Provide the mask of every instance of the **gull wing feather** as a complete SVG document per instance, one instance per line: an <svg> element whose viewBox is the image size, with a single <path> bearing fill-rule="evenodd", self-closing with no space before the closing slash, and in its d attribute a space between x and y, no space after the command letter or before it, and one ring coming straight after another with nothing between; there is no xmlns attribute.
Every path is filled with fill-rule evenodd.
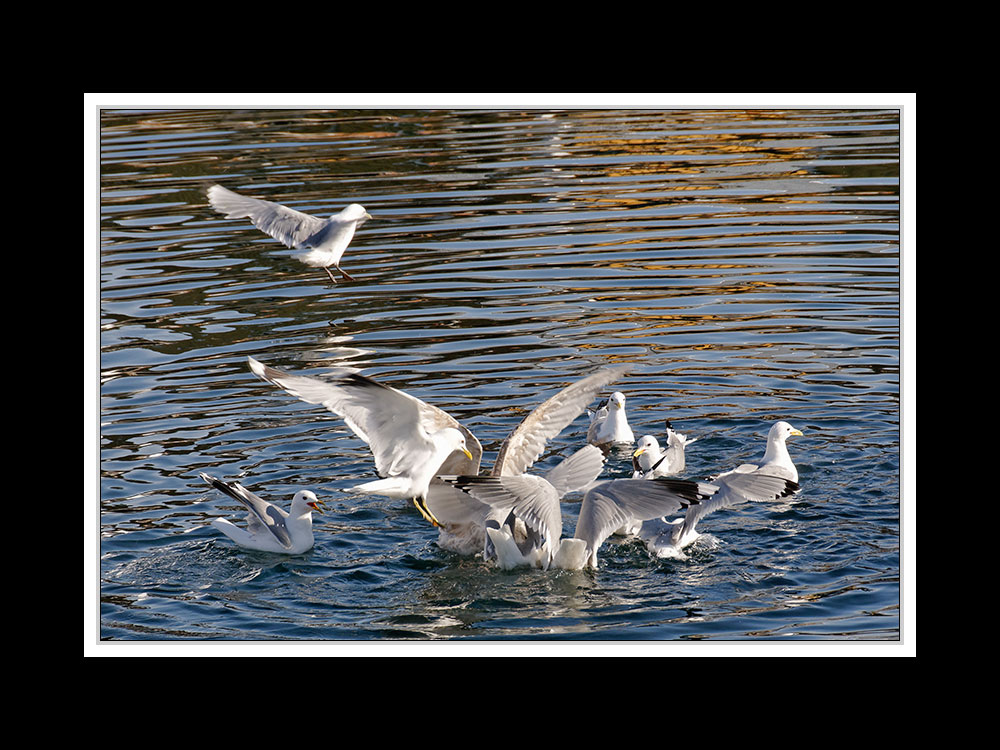
<svg viewBox="0 0 1000 750"><path fill-rule="evenodd" d="M601 449L593 445L588 444L559 463L545 475L545 479L554 487L559 498L563 497L570 492L581 490L597 479L603 469L605 461L605 455Z"/></svg>
<svg viewBox="0 0 1000 750"><path fill-rule="evenodd" d="M249 511L248 530L255 532L265 527L279 543L286 547L291 547L292 541L291 536L287 529L286 523L287 513L281 509L257 496L237 482L227 483L201 472L201 478L216 489L241 503Z"/></svg>
<svg viewBox="0 0 1000 750"><path fill-rule="evenodd" d="M596 551L606 538L623 525L634 520L643 521L674 513L681 509L698 503L705 493L700 483L684 480L658 478L654 479L618 479L604 482L590 489L585 496L580 511L574 537L585 541L589 551Z"/></svg>
<svg viewBox="0 0 1000 750"><path fill-rule="evenodd" d="M472 433L444 411L405 393L344 368L335 369L331 382L307 376L288 374L248 357L249 366L255 374L306 402L321 405L344 419L349 428L371 448L379 476L394 476L423 461L435 449L429 435L445 427L455 427L465 435L468 448L473 456L472 462L460 453L461 461L450 455L441 468L439 473L455 473L456 465L462 473L476 474L482 453L481 445Z"/></svg>
<svg viewBox="0 0 1000 750"><path fill-rule="evenodd" d="M748 502L763 502L775 500L792 494L800 488L797 483L783 477L759 473L749 473L734 471L720 476L709 482L698 482L699 487L704 495L699 503L688 508L679 537L683 538L684 534L691 529L705 516L715 511Z"/></svg>
<svg viewBox="0 0 1000 750"><path fill-rule="evenodd" d="M559 499L553 486L543 478L529 475L504 477L455 477L449 479L456 487L492 508L491 518L501 518L511 511L531 529L553 545L561 536L562 519Z"/></svg>
<svg viewBox="0 0 1000 750"><path fill-rule="evenodd" d="M436 477L430 483L425 501L426 506L439 521L445 524L471 524L481 528L485 523L492 510L492 506L475 498L451 483Z"/></svg>
<svg viewBox="0 0 1000 750"><path fill-rule="evenodd" d="M585 408L602 388L620 378L632 368L625 366L616 366L601 369L563 389L536 408L509 434L502 444L492 471L492 476L510 476L524 474L541 454L547 442L568 426Z"/></svg>
<svg viewBox="0 0 1000 750"><path fill-rule="evenodd" d="M307 247L307 240L328 225L330 222L270 201L244 196L214 184L208 191L209 201L213 208L229 218L249 218L257 228L291 248Z"/></svg>

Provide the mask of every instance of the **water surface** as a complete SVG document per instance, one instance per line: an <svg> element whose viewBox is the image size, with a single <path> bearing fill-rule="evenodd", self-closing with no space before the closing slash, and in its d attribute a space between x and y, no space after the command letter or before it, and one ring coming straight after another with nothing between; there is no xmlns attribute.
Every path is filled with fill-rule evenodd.
<svg viewBox="0 0 1000 750"><path fill-rule="evenodd" d="M106 110L100 115L100 417L99 534L99 638L111 642L547 641L598 642L898 642L900 638L900 119L898 110L316 110L270 110ZM621 383L634 433L663 436L664 419L693 438L685 476L702 477L761 457L769 424L785 418L805 434L789 443L803 489L792 501L711 515L699 527L706 535L684 560L654 560L637 541L608 541L596 571L500 571L438 548L435 531L405 505L341 492L374 476L369 451L328 411L298 401L249 373L246 355L283 369L321 376L330 366L348 364L445 409L477 433L489 464L504 437L534 405L597 367L627 361L635 370ZM214 182L321 216L358 201L375 217L359 230L342 264L358 281L336 286L244 220L228 220L208 208L203 189ZM309 487L332 501L310 553L288 558L239 550L207 524L213 518L243 515L198 478L199 471L240 482L284 504L297 488ZM542 472L584 443L585 414L551 443L537 467ZM629 453L620 450L609 459L606 476L627 476ZM578 505L565 504L565 533L572 534Z"/></svg>

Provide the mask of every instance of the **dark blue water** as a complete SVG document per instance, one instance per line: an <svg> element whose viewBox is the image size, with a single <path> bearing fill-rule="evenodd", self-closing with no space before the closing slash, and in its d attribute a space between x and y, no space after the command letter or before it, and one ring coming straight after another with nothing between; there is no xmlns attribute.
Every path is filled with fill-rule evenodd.
<svg viewBox="0 0 1000 750"><path fill-rule="evenodd" d="M305 111L301 110L104 111L100 117L99 396L92 432L99 447L99 475L86 479L94 494L94 612L102 648L121 642L417 641L732 642L900 642L900 111L836 110ZM480 437L488 467L502 439L533 406L598 366L628 361L635 370L621 383L634 433L662 436L664 419L692 438L686 475L699 478L761 457L769 424L783 418L805 433L788 443L804 489L789 501L713 514L698 527L705 535L684 560L655 560L635 540L608 541L596 571L498 570L438 548L435 530L402 503L340 492L374 476L369 451L331 414L287 395L248 372L246 355L283 369L320 375L332 364L349 364L449 411ZM323 216L358 201L375 217L359 230L342 264L359 281L334 287L244 220L227 220L208 208L203 189L213 182ZM242 551L207 524L213 518L243 516L197 477L200 471L235 480L284 505L297 488L309 487L332 502L318 523L315 549L294 558ZM549 445L539 472L584 444L584 414ZM607 476L629 474L629 453L620 450L608 463ZM572 535L578 505L565 504L565 533Z"/></svg>

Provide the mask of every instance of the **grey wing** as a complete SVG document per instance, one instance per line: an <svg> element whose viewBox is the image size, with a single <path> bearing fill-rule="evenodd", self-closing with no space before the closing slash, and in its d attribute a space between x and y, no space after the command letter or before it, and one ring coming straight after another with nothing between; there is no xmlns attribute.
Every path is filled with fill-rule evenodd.
<svg viewBox="0 0 1000 750"><path fill-rule="evenodd" d="M214 185L208 189L209 202L215 210L223 214L228 218L250 218L257 228L291 248L304 247L307 240L325 227L329 222L273 202L240 195L218 185Z"/></svg>
<svg viewBox="0 0 1000 750"><path fill-rule="evenodd" d="M552 543L560 538L562 529L561 507L554 488L543 478L527 475L513 477L461 477L449 478L456 486L476 499L492 508L492 518L501 517L512 511L530 528Z"/></svg>
<svg viewBox="0 0 1000 750"><path fill-rule="evenodd" d="M451 456L442 467L439 473L456 473L453 465L457 465L460 473L476 474L482 450L474 435L445 412L403 392L343 368L335 370L331 382L307 376L288 374L248 357L250 369L257 375L306 402L321 405L342 418L355 434L369 445L375 458L377 472L383 476L396 475L401 463L417 457L430 450L426 434L448 426L455 427L466 435L467 447L475 459L471 462L461 454L462 461L455 461Z"/></svg>
<svg viewBox="0 0 1000 750"><path fill-rule="evenodd" d="M270 532L281 544L287 547L291 547L292 541L286 525L287 514L283 510L264 500L248 490L237 482L227 483L201 472L202 479L218 490L241 503L249 512L248 524L251 531L258 531L263 528Z"/></svg>
<svg viewBox="0 0 1000 750"><path fill-rule="evenodd" d="M731 470L715 475L710 481L738 473L745 474L755 472L760 468L758 465L746 463L748 464L742 464Z"/></svg>
<svg viewBox="0 0 1000 750"><path fill-rule="evenodd" d="M437 477L431 480L425 500L427 507L438 520L446 524L473 524L480 527L484 525L492 510L492 506L479 500L465 492L450 482L444 481ZM457 479L452 476L448 479Z"/></svg>
<svg viewBox="0 0 1000 750"><path fill-rule="evenodd" d="M617 479L601 483L587 492L582 503L574 536L585 541L589 550L597 550L605 539L619 527L634 520L643 521L674 513L681 509L698 503L704 494L701 483L683 480L657 478L653 479Z"/></svg>
<svg viewBox="0 0 1000 750"><path fill-rule="evenodd" d="M308 403L321 405L341 417L357 436L368 444L374 456L378 473L382 476L392 475L397 461L408 453L412 454L426 452L427 440L419 431L420 412L415 399L402 392L346 370L335 370L331 382L307 376L288 374L248 357L249 366L256 375Z"/></svg>
<svg viewBox="0 0 1000 750"><path fill-rule="evenodd" d="M700 519L715 511L748 502L766 502L790 495L800 488L797 483L783 477L759 473L742 472L735 470L718 477L710 482L698 484L706 493L699 504L691 506L686 513L684 523L684 530L693 528Z"/></svg>
<svg viewBox="0 0 1000 750"><path fill-rule="evenodd" d="M615 366L601 369L563 389L532 411L504 441L492 471L493 476L510 476L523 474L538 459L548 441L557 435L575 419L602 388L620 378L631 369L627 366Z"/></svg>
<svg viewBox="0 0 1000 750"><path fill-rule="evenodd" d="M594 411L588 410L589 420L590 420L587 435L587 442L594 444L597 442L597 436L600 429L608 415L608 409L605 404Z"/></svg>
<svg viewBox="0 0 1000 750"><path fill-rule="evenodd" d="M563 497L570 492L581 490L597 479L603 469L605 461L605 455L601 449L593 445L587 445L580 449L558 464L545 475L545 479L554 487L559 498Z"/></svg>

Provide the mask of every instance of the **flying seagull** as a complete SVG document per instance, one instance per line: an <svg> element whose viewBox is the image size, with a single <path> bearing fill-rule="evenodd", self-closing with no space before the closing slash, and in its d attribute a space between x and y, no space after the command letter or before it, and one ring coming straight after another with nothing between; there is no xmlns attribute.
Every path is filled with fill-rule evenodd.
<svg viewBox="0 0 1000 750"><path fill-rule="evenodd" d="M208 190L208 199L214 209L230 218L249 218L256 227L288 247L307 251L293 256L310 267L323 268L332 282L337 283L330 269L331 265L347 280L356 280L342 269L339 264L342 256L352 239L357 227L372 217L360 204L354 203L326 219L321 219L270 201L240 195L219 185L213 185Z"/></svg>

